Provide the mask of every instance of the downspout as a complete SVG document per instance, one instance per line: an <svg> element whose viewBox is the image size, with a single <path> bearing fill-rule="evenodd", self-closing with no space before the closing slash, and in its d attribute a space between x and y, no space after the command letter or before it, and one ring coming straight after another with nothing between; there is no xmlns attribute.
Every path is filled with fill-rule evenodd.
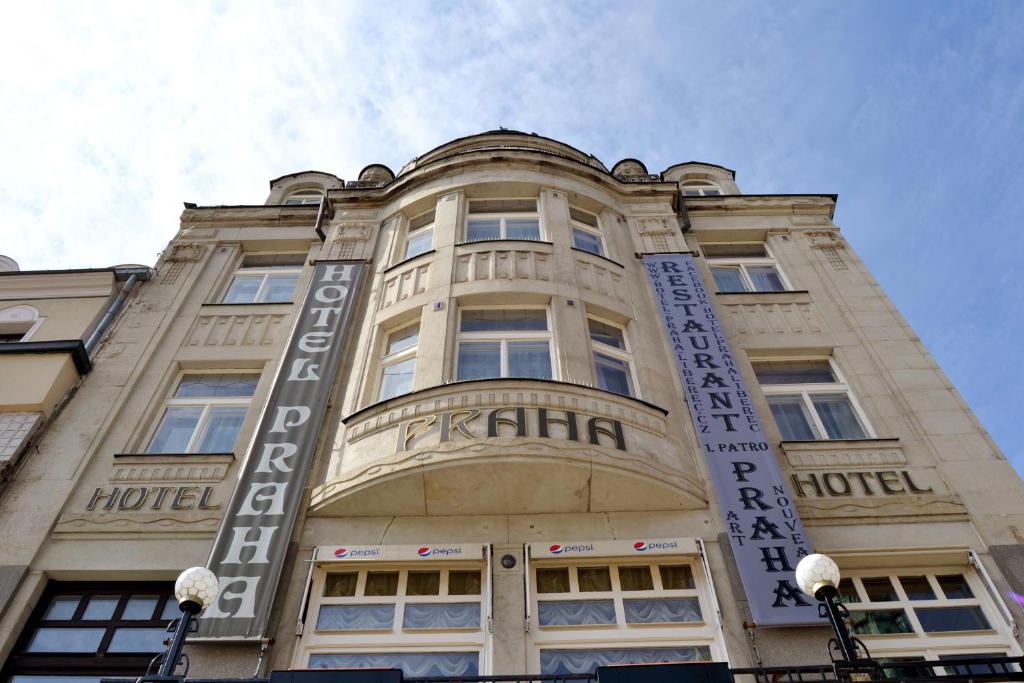
<svg viewBox="0 0 1024 683"><path fill-rule="evenodd" d="M114 301L109 305L102 318L85 344L86 353L90 355L105 332L110 326L137 282L142 281L147 281L152 277L153 269L146 267L139 267L135 268L114 268L115 280L119 280L127 276L126 280Z"/></svg>

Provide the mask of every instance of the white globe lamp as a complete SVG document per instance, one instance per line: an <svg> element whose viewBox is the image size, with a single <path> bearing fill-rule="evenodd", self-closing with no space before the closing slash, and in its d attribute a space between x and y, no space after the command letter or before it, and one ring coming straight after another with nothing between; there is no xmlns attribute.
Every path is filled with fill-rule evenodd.
<svg viewBox="0 0 1024 683"><path fill-rule="evenodd" d="M178 577L175 583L174 594L181 609L192 614L196 614L211 605L216 598L219 591L219 582L215 574L207 568L197 566L185 570Z"/></svg>
<svg viewBox="0 0 1024 683"><path fill-rule="evenodd" d="M823 596L818 594L824 591L834 595L838 588L840 580L840 572L836 563L829 556L822 554L811 554L801 560L795 570L796 580L800 588L807 594L820 600Z"/></svg>

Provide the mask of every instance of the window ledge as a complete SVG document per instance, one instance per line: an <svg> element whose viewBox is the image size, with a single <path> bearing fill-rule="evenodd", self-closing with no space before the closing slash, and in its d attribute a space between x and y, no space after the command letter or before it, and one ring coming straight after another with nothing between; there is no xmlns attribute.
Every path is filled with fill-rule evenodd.
<svg viewBox="0 0 1024 683"><path fill-rule="evenodd" d="M811 303L812 299L808 290L789 290L780 292L724 292L716 291L715 295L728 298L726 304L761 304L784 303Z"/></svg>
<svg viewBox="0 0 1024 683"><path fill-rule="evenodd" d="M294 302L271 302L249 303L223 303L214 302L201 304L204 313L215 312L215 308L222 307L229 309L234 313L241 307L251 307L256 309L263 313L272 313L276 312L285 313L289 313L294 305ZM277 310L273 309L277 306Z"/></svg>
<svg viewBox="0 0 1024 683"><path fill-rule="evenodd" d="M478 240L458 243L454 246L461 247L467 247L477 245L493 245L496 243L506 243L520 245L543 245L550 248L553 247L553 243L549 241L537 240L507 239L490 239L486 240Z"/></svg>
<svg viewBox="0 0 1024 683"><path fill-rule="evenodd" d="M572 251L590 256L615 265L623 269L626 267L624 265L612 259L602 255L595 254L586 250L575 247L572 247Z"/></svg>
<svg viewBox="0 0 1024 683"><path fill-rule="evenodd" d="M779 444L783 449L802 450L816 450L842 448L852 448L868 446L875 447L887 447L898 448L900 440L897 438L867 438L863 439L832 439L810 440L782 440Z"/></svg>
<svg viewBox="0 0 1024 683"><path fill-rule="evenodd" d="M385 274L393 270L406 265L418 259L428 256L436 254L436 250L431 249L411 257L406 258L387 268L383 271Z"/></svg>
<svg viewBox="0 0 1024 683"><path fill-rule="evenodd" d="M165 459L170 459L176 461L182 458L197 459L201 459L212 462L233 462L236 458L235 453L115 453L114 458L122 462L127 463L140 462L151 463L156 460Z"/></svg>

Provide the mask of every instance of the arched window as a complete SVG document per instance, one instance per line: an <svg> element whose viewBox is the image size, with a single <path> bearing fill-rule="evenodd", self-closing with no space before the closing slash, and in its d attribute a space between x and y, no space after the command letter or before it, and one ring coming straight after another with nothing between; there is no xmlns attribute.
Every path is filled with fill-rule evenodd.
<svg viewBox="0 0 1024 683"><path fill-rule="evenodd" d="M722 194L719 186L712 182L700 180L690 180L684 182L682 186L683 195L688 197L705 196L718 196Z"/></svg>
<svg viewBox="0 0 1024 683"><path fill-rule="evenodd" d="M323 191L316 188L306 188L294 191L288 194L284 202L285 205L298 205L319 204L323 195Z"/></svg>
<svg viewBox="0 0 1024 683"><path fill-rule="evenodd" d="M0 310L0 343L13 343L27 341L31 335L44 319L39 315L39 311L30 305L17 305Z"/></svg>

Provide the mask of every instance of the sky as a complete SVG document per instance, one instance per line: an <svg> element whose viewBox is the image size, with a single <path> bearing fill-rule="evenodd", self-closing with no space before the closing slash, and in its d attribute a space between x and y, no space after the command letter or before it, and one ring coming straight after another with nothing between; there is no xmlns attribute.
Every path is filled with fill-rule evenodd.
<svg viewBox="0 0 1024 683"><path fill-rule="evenodd" d="M594 154L608 166L625 157L641 158L653 173L688 159L735 168L739 185L747 193L839 193L835 221L1018 470L1024 472L1024 371L1021 366L1024 222L1014 199L1024 196L1024 2L526 2L249 2L232 3L31 2L6 7L0 39L0 251L27 269L102 267L120 263L152 263L176 230L182 204L262 204L271 178L311 168L352 180L367 163L383 163L393 168L452 138L502 127L540 133Z"/></svg>

